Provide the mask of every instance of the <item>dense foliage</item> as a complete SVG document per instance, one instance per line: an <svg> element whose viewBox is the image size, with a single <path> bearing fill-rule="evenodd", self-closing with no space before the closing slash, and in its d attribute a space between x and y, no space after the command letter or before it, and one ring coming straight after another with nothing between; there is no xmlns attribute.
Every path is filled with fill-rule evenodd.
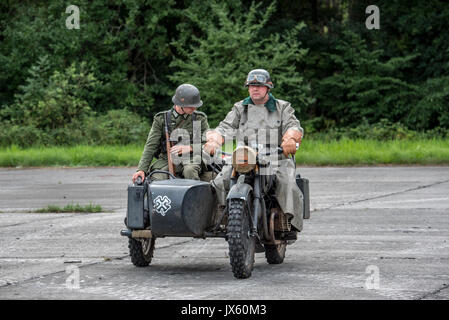
<svg viewBox="0 0 449 320"><path fill-rule="evenodd" d="M380 138L413 137L410 132L420 131L424 134L447 137L449 128L449 34L447 30L449 8L443 0L415 1L375 1L380 10L380 30L367 30L365 8L372 3L365 0L253 1L245 0L209 1L191 0L78 0L72 3L80 8L80 29L67 29L66 20L71 14L66 12L67 3L53 0L25 1L0 1L0 146L10 145L123 144L144 141L154 114L171 106L171 96L178 85L185 82L194 84L200 89L204 105L201 109L208 114L211 126L215 126L231 108L233 103L246 97L247 93L242 85L248 71L254 68L265 68L271 73L275 83L274 96L291 102L308 133L319 134L368 136L380 127Z"/></svg>

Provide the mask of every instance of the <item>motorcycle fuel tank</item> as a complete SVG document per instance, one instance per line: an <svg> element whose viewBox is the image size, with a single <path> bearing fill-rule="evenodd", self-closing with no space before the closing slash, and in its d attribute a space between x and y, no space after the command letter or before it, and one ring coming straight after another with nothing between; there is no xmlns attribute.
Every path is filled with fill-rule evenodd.
<svg viewBox="0 0 449 320"><path fill-rule="evenodd" d="M157 237L170 236L180 236L195 237L202 236L207 227L211 226L212 222L212 217L215 201L210 184L206 182L186 179L172 179L152 182L148 187L148 197L150 213L151 229L153 235Z"/></svg>

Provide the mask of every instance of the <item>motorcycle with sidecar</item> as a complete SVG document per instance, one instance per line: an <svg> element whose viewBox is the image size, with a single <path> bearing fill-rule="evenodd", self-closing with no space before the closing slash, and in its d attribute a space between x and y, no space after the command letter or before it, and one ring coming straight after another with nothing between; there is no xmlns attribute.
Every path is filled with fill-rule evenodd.
<svg viewBox="0 0 449 320"><path fill-rule="evenodd" d="M274 174L261 174L262 169L270 169L269 153L258 152L258 148L243 146L235 149L232 154L221 152L226 163L232 163L229 191L226 198L226 206L221 210L217 210L215 190L209 182L176 178L167 171L152 171L146 178L128 186L128 204L125 222L127 229L121 231L121 235L129 238L129 250L132 263L139 267L148 266L152 260L156 239L166 237L223 238L228 242L230 262L234 276L238 278L250 278L253 269L256 252L264 252L268 264L281 264L284 260L287 246L295 241L297 232L292 229L289 216L283 213L274 195L274 189L277 182ZM310 219L309 198L309 181L296 173L296 182L303 195L303 206L302 211L304 219ZM163 172L170 176L168 180L151 181L151 175L157 172ZM281 154L283 149L278 147L275 152Z"/></svg>

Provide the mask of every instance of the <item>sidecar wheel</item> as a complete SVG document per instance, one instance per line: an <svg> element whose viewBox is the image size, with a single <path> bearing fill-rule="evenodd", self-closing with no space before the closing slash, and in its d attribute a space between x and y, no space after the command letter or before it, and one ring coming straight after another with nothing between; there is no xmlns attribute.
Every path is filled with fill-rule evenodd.
<svg viewBox="0 0 449 320"><path fill-rule="evenodd" d="M282 241L282 243L275 245L264 245L265 249L265 255L266 259L269 264L280 264L284 261L287 243L286 241Z"/></svg>
<svg viewBox="0 0 449 320"><path fill-rule="evenodd" d="M155 244L155 238L143 239L137 239L129 238L129 245L128 245L132 263L138 267L143 267L148 266L151 262L153 256Z"/></svg>
<svg viewBox="0 0 449 320"><path fill-rule="evenodd" d="M228 229L228 238L230 262L234 276L242 279L250 277L254 266L255 248L255 237L250 235L250 217L244 200L231 200L230 203L227 231Z"/></svg>

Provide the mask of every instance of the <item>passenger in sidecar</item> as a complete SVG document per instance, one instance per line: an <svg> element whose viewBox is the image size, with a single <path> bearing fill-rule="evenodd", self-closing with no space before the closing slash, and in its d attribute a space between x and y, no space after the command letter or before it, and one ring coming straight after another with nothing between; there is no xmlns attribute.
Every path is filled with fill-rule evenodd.
<svg viewBox="0 0 449 320"><path fill-rule="evenodd" d="M201 158L201 154L194 151L204 143L202 136L209 128L206 114L197 110L203 104L200 98L200 92L195 86L188 84L182 84L176 90L175 95L171 98L174 104L172 108L166 111L157 113L154 117L151 129L146 142L142 156L139 162L137 172L134 173L132 179L134 183L139 176L143 180L148 173L159 170L164 171L169 171L173 174L187 179L200 180L202 175L206 170L205 166ZM152 175L152 180L159 180L168 179L167 174L161 172ZM154 162L152 158L157 158Z"/></svg>

